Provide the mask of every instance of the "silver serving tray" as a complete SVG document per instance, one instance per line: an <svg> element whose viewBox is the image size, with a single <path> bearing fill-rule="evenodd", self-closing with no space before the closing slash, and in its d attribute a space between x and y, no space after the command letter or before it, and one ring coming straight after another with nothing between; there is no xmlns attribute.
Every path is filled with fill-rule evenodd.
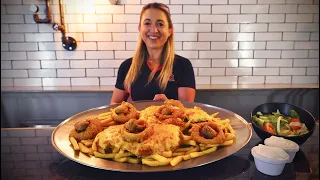
<svg viewBox="0 0 320 180"><path fill-rule="evenodd" d="M246 120L237 114L225 109L205 104L185 102L182 102L186 108L192 108L195 106L201 107L205 111L210 114L217 112L220 112L216 117L223 119L227 118L230 119L230 124L236 132L236 140L232 145L218 148L218 150L210 154L184 161L173 167L171 165L156 167L150 167L146 165L139 164L121 163L110 160L98 158L74 151L70 142L69 141L69 133L73 128L74 124L79 120L91 116L95 116L117 106L118 105L104 106L95 108L84 111L74 115L59 124L54 130L52 134L52 143L56 150L67 158L76 162L90 167L107 170L123 172L156 172L180 170L196 167L211 163L227 157L235 153L245 146L250 141L252 134L252 129ZM142 110L152 105L163 105L163 101L139 101L131 103L139 110Z"/></svg>

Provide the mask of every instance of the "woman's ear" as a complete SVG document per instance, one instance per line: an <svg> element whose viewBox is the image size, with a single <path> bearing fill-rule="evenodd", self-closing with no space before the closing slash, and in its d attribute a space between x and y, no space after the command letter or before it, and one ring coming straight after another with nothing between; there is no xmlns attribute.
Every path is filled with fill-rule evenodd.
<svg viewBox="0 0 320 180"><path fill-rule="evenodd" d="M142 26L138 25L138 31L140 32L141 27Z"/></svg>
<svg viewBox="0 0 320 180"><path fill-rule="evenodd" d="M174 31L173 32L173 28L169 28L170 37L172 35Z"/></svg>

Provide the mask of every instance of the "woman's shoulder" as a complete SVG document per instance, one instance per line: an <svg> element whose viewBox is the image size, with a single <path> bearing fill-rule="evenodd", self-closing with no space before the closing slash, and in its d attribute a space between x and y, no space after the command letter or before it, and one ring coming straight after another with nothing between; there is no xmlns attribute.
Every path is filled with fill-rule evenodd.
<svg viewBox="0 0 320 180"><path fill-rule="evenodd" d="M132 58L129 58L125 60L121 63L120 68L129 69L131 65L132 61Z"/></svg>
<svg viewBox="0 0 320 180"><path fill-rule="evenodd" d="M191 65L191 61L188 59L182 56L175 54L174 64L179 66L183 66L183 65L187 66Z"/></svg>

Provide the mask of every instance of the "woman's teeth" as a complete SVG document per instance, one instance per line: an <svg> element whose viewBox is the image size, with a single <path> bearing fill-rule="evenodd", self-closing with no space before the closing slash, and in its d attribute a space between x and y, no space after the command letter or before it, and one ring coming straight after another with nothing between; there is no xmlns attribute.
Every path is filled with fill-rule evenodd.
<svg viewBox="0 0 320 180"><path fill-rule="evenodd" d="M152 40L159 38L155 36L149 36L150 39L154 39Z"/></svg>

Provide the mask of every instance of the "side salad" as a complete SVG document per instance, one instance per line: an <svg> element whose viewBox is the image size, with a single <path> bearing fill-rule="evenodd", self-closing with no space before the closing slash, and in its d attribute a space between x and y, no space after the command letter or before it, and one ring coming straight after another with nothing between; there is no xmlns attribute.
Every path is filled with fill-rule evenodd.
<svg viewBox="0 0 320 180"><path fill-rule="evenodd" d="M268 114L264 115L260 112L258 112L252 117L255 123L261 128L265 131L270 133L272 134L284 136L296 136L308 133L308 129L304 123L301 123L300 118L298 114L295 110L290 110L289 112L289 116L286 116L282 114L281 114L278 109L276 112L272 112L272 114Z"/></svg>

